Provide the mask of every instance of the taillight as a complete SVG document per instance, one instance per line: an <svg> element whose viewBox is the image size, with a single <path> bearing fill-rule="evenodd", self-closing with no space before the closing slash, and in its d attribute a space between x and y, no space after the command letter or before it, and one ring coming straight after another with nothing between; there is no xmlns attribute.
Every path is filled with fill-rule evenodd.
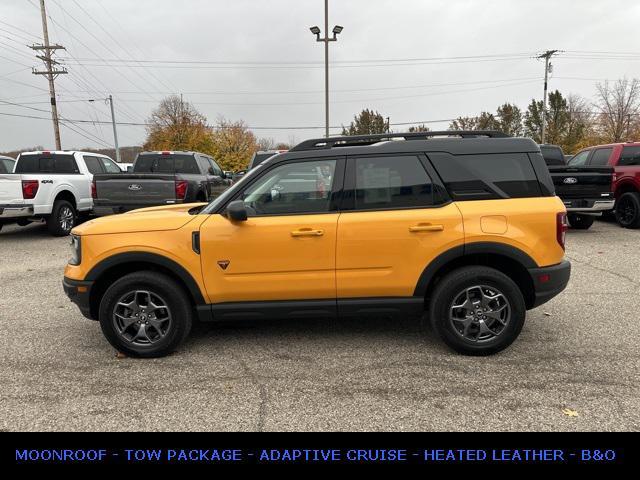
<svg viewBox="0 0 640 480"><path fill-rule="evenodd" d="M566 212L561 212L557 214L556 220L557 236L557 241L564 251L565 247L566 233L568 229L567 215Z"/></svg>
<svg viewBox="0 0 640 480"><path fill-rule="evenodd" d="M94 179L91 184L91 195L92 199L97 199L97 191L96 182Z"/></svg>
<svg viewBox="0 0 640 480"><path fill-rule="evenodd" d="M36 196L39 186L39 180L22 180L22 191L24 199L32 199Z"/></svg>
<svg viewBox="0 0 640 480"><path fill-rule="evenodd" d="M175 193L176 199L182 200L186 197L188 182L184 180L179 180L175 182Z"/></svg>

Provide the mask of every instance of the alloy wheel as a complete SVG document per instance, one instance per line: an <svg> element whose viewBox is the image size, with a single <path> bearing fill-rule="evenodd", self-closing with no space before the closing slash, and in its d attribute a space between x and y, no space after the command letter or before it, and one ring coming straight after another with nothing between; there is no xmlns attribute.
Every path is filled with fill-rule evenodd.
<svg viewBox="0 0 640 480"><path fill-rule="evenodd" d="M633 220L636 214L634 205L630 198L621 198L618 203L616 210L618 217L619 221L624 225L630 224Z"/></svg>
<svg viewBox="0 0 640 480"><path fill-rule="evenodd" d="M68 206L64 206L60 209L59 216L59 222L60 226L63 231L69 231L73 228L74 222L74 213L72 209Z"/></svg>
<svg viewBox="0 0 640 480"><path fill-rule="evenodd" d="M493 286L481 285L474 285L463 290L456 295L450 307L449 319L454 331L467 340L479 343L489 341L503 333L511 318L511 306L505 295Z"/></svg>
<svg viewBox="0 0 640 480"><path fill-rule="evenodd" d="M112 319L115 330L126 342L140 346L147 346L162 340L172 327L172 316L166 302L159 296L153 292L141 290L134 290L123 295L115 305Z"/></svg>

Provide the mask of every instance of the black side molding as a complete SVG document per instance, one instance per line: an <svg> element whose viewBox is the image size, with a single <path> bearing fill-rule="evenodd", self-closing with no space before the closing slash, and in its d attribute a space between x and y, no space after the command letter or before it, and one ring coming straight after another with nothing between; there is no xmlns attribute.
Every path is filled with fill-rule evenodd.
<svg viewBox="0 0 640 480"><path fill-rule="evenodd" d="M174 274L179 277L194 299L197 305L202 305L206 303L197 283L187 270L177 263L170 259L161 255L147 252L126 252L107 258L95 266L90 270L85 278L86 281L95 281L108 270L119 265L130 263L145 263L160 266L170 271Z"/></svg>

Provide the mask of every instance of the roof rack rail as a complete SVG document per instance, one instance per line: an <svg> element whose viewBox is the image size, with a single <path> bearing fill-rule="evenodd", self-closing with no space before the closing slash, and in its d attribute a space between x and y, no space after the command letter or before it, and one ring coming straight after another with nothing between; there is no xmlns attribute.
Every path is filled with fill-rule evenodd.
<svg viewBox="0 0 640 480"><path fill-rule="evenodd" d="M448 130L446 131L435 131L403 133L392 133L363 135L343 136L324 138L306 140L293 147L288 151L301 151L325 149L344 146L362 146L371 145L379 142L398 138L406 140L422 140L438 136L469 138L485 137L494 138L504 138L510 136L502 132L493 130Z"/></svg>

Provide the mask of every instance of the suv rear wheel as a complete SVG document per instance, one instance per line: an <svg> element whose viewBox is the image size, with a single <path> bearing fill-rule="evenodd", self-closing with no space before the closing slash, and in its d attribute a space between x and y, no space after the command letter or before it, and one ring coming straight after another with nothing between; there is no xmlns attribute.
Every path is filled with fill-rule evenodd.
<svg viewBox="0 0 640 480"><path fill-rule="evenodd" d="M77 212L71 203L65 200L57 200L54 204L51 215L47 216L47 226L50 233L55 236L67 236L76 224L77 220Z"/></svg>
<svg viewBox="0 0 640 480"><path fill-rule="evenodd" d="M634 229L640 228L640 194L636 192L627 192L620 196L616 202L615 215L618 222L622 227Z"/></svg>
<svg viewBox="0 0 640 480"><path fill-rule="evenodd" d="M109 342L119 351L133 357L161 357L173 352L188 335L192 324L192 305L183 288L173 280L165 275L155 272L143 271L126 275L111 285L102 297L99 310L99 320L103 333Z"/></svg>
<svg viewBox="0 0 640 480"><path fill-rule="evenodd" d="M596 217L588 215L573 213L568 213L568 221L572 229L581 229L585 230L590 228L594 222L595 218Z"/></svg>
<svg viewBox="0 0 640 480"><path fill-rule="evenodd" d="M496 353L508 347L518 336L524 324L526 308L523 296L517 285L507 276L491 267L471 266L455 270L443 278L436 288L431 298L429 313L432 328L449 347L461 353L469 355L488 355Z"/></svg>

